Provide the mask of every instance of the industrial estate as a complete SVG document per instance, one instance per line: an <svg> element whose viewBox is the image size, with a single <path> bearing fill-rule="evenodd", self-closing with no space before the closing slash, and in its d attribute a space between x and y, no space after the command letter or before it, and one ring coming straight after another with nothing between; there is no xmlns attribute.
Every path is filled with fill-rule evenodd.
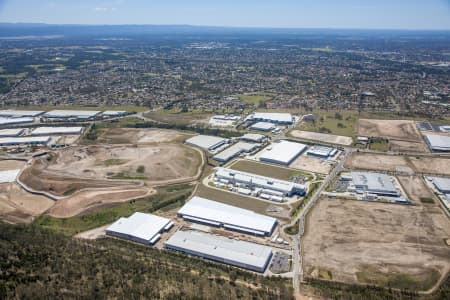
<svg viewBox="0 0 450 300"><path fill-rule="evenodd" d="M150 50L138 47L133 54L111 45L128 42L124 40L98 40L106 46L90 48L93 65L99 51L107 54L111 61L98 63L102 74L128 71L110 77L104 88L118 103L99 96L97 103L71 96L60 102L33 88L39 96L20 106L17 90L28 91L39 79L26 77L4 94L0 116L0 220L37 235L54 234L69 241L66 249L79 246L99 257L112 255L124 266L134 266L133 275L114 288L121 292L162 276L179 276L177 281L152 294L152 298L176 299L195 298L184 294L183 284L195 289L199 284L204 294L209 286L224 285L226 293L235 288L241 288L249 293L224 295L220 298L264 298L333 299L328 292L344 289L343 299L433 299L448 290L450 270L450 124L448 95L436 92L430 80L449 73L423 62L424 70L411 77L411 81L427 81L413 93L423 98L440 97L434 104L431 117L409 96L397 104L399 95L391 91L378 97L381 78L369 83L365 69L396 53L364 52L357 47L350 52L317 47L313 44L297 49L306 56L272 61L270 57L280 51L291 52L289 39L280 44L265 44L262 37L238 49L227 44L188 42L183 49L165 56L164 43L151 50L153 54L142 59L148 81L136 81L126 59L114 63L115 56L134 55ZM272 74L261 85L272 86L255 90L227 87L214 98L209 93L220 90L223 78L215 73L200 80L195 77L219 67L199 68L196 63L204 63L204 54L222 62L233 51L242 51L246 47L257 47L261 53L261 65L270 62L271 69L254 71L246 56L223 67L232 77L241 78L243 73ZM352 71L333 71L334 77L353 78L358 69L358 89L340 93L322 92L312 95L318 84L310 73L284 75L296 60L325 60L321 75L331 71L332 55L342 55ZM72 280L100 281L113 286L105 274L87 275L74 271ZM406 75L397 70L401 58L389 59L389 67L383 74L399 73L394 79ZM34 287L44 288L51 275L35 280ZM71 59L64 47L54 54L60 60ZM185 89L175 90L179 78L190 78ZM361 66L350 60L363 55L370 63ZM4 265L10 269L26 255L20 255ZM0 293L17 289L10 284L3 289L0 275ZM178 66L188 54L195 63ZM135 102L119 102L124 95L136 97ZM415 107L422 114L405 113L405 107ZM85 298L98 292L95 286L90 286ZM62 300L71 293L58 286ZM162 74L152 69L153 64L163 66ZM142 293L130 294L129 298L146 298ZM335 83L342 89L351 89L347 83ZM383 296L373 298L365 297L373 291ZM163 85L172 92L158 95ZM141 62L136 60L132 67L141 70ZM74 84L66 90L71 93L79 86ZM91 262L88 267L96 272L96 262ZM331 107L326 105L325 98L333 99ZM13 272L0 270L0 274L10 276ZM64 75L49 75L54 81ZM0 245L15 245L11 239ZM130 86L118 89L124 81ZM256 79L250 86L260 86ZM301 88L289 90L302 82ZM86 66L69 71L76 73ZM356 290L360 295L348 296ZM203 93L195 92L200 85Z"/></svg>

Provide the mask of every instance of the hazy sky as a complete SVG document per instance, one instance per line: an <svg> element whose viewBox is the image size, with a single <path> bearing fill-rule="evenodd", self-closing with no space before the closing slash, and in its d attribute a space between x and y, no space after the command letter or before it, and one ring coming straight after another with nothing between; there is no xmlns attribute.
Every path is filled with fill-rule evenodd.
<svg viewBox="0 0 450 300"><path fill-rule="evenodd" d="M395 29L450 29L450 0L288 0L163 0L159 1L149 0L0 0L0 22L37 22L67 24L179 24L225 26L314 28L372 28Z"/></svg>

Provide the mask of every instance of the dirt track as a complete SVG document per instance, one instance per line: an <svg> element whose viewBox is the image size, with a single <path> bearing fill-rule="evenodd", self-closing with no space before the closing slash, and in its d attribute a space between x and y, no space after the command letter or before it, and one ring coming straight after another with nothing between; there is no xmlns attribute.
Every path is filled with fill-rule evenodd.
<svg viewBox="0 0 450 300"><path fill-rule="evenodd" d="M406 141L423 142L419 131L416 126L414 121L404 120L386 120L364 119L360 119L358 123L358 136L377 137L381 137L390 139L394 139Z"/></svg>
<svg viewBox="0 0 450 300"><path fill-rule="evenodd" d="M407 206L346 200L334 200L321 199L311 213L307 223L307 231L303 241L305 272L306 276L325 278L330 275L333 280L355 283L366 283L403 288L408 287L413 289L426 290L432 287L438 279L450 266L450 247L445 245L444 239L450 237L450 223L438 206Z"/></svg>

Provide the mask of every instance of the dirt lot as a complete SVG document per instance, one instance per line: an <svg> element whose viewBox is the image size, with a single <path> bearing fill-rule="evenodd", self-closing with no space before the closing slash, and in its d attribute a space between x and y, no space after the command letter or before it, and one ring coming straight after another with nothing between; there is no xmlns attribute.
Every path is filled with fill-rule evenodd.
<svg viewBox="0 0 450 300"><path fill-rule="evenodd" d="M40 215L51 207L55 202L43 196L34 195L25 191L15 183L4 183L0 185L0 218L13 223L28 223L32 221L34 216Z"/></svg>
<svg viewBox="0 0 450 300"><path fill-rule="evenodd" d="M134 181L144 181L149 184L160 184L187 180L192 179L200 173L201 155L199 151L183 145L169 144L163 144L156 146L140 146L98 145L66 148L56 152L49 156L36 159L31 167L26 170L20 177L24 183L37 190L46 190L56 195L65 196L84 188L101 188L113 186L135 185Z"/></svg>
<svg viewBox="0 0 450 300"><path fill-rule="evenodd" d="M389 149L390 151L399 152L429 152L428 148L424 142L414 142L404 141L394 140L390 140L389 143Z"/></svg>
<svg viewBox="0 0 450 300"><path fill-rule="evenodd" d="M134 144L141 145L145 144L162 143L169 143L173 142L182 141L187 138L188 135L175 130L155 129L146 129L124 128L109 128L105 129L102 129L100 136L98 138L98 142L102 143L117 144Z"/></svg>
<svg viewBox="0 0 450 300"><path fill-rule="evenodd" d="M290 164L289 167L315 173L328 174L333 166L331 164L326 162L326 160L306 155L302 155L299 157Z"/></svg>
<svg viewBox="0 0 450 300"><path fill-rule="evenodd" d="M12 160L1 160L0 163L0 171L8 170L21 169L25 164L25 162L24 161Z"/></svg>
<svg viewBox="0 0 450 300"><path fill-rule="evenodd" d="M337 135L320 133L308 131L294 130L289 133L289 134L294 137L304 139L334 144L345 145L347 146L352 144L353 141L351 137L341 136Z"/></svg>
<svg viewBox="0 0 450 300"><path fill-rule="evenodd" d="M448 219L437 206L407 206L346 200L329 199L321 199L311 213L307 222L307 231L303 241L305 276L320 277L325 273L330 279L352 283L364 283L420 290L429 290L437 281L450 267L450 247L444 244L444 239L450 237L450 224Z"/></svg>
<svg viewBox="0 0 450 300"><path fill-rule="evenodd" d="M68 218L79 214L88 209L99 206L114 203L124 202L153 194L157 191L145 188L127 189L107 189L86 191L82 191L70 197L57 201L55 205L48 211L48 215L59 218Z"/></svg>
<svg viewBox="0 0 450 300"><path fill-rule="evenodd" d="M380 137L399 140L409 141L422 142L422 139L419 130L418 130L414 121L406 120L387 120L365 119L360 119L358 123L358 135L361 136L376 137Z"/></svg>
<svg viewBox="0 0 450 300"><path fill-rule="evenodd" d="M423 200L427 201L429 199L435 199L433 194L420 176L397 176L397 178L410 199L417 204L420 204Z"/></svg>
<svg viewBox="0 0 450 300"><path fill-rule="evenodd" d="M450 158L426 157L417 157L394 155L373 154L367 153L353 153L345 164L345 167L351 169L371 170L384 171L398 171L412 173L416 172L419 173L426 173L433 174L450 175Z"/></svg>

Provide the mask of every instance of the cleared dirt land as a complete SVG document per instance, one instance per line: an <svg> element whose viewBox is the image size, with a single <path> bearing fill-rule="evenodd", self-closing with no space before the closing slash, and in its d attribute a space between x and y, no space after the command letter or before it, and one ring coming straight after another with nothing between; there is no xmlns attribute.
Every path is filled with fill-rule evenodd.
<svg viewBox="0 0 450 300"><path fill-rule="evenodd" d="M427 147L425 143L421 142L414 142L395 140L390 140L389 143L389 149L390 151L399 152L429 152Z"/></svg>
<svg viewBox="0 0 450 300"><path fill-rule="evenodd" d="M36 159L31 167L26 170L20 178L25 183L34 189L40 190L44 189L56 195L67 195L74 191L84 188L103 187L123 185L135 185L134 181L144 181L150 184L160 184L194 179L199 173L202 159L199 151L183 145L169 144L162 144L155 146L142 146L98 145L67 148L51 154L51 156Z"/></svg>
<svg viewBox="0 0 450 300"><path fill-rule="evenodd" d="M46 197L32 194L27 192L15 183L4 183L0 185L0 218L12 223L28 223L32 221L34 216L37 216L43 213L55 204L54 202Z"/></svg>
<svg viewBox="0 0 450 300"><path fill-rule="evenodd" d="M305 155L301 155L290 164L289 167L315 173L328 174L333 166L331 164L326 162L326 160L311 156Z"/></svg>
<svg viewBox="0 0 450 300"><path fill-rule="evenodd" d="M337 135L320 133L308 131L294 130L289 133L289 134L294 137L309 140L322 142L334 144L345 145L347 146L352 144L353 141L351 137L341 136Z"/></svg>
<svg viewBox="0 0 450 300"><path fill-rule="evenodd" d="M182 141L188 137L188 135L174 130L156 129L146 129L124 128L105 128L107 129L102 129L97 141L101 143L118 144L138 144L136 145L159 143L169 143L173 142Z"/></svg>
<svg viewBox="0 0 450 300"><path fill-rule="evenodd" d="M450 175L450 158L427 157L423 156L421 157L417 157L394 155L375 154L367 153L360 153L354 152L345 163L345 167L351 169L386 171L393 171L411 173L426 173L433 174Z"/></svg>
<svg viewBox="0 0 450 300"><path fill-rule="evenodd" d="M421 142L422 140L419 130L418 130L414 121L406 120L387 120L365 119L360 119L358 123L358 136L379 137L408 141Z"/></svg>
<svg viewBox="0 0 450 300"><path fill-rule="evenodd" d="M407 194L408 198L417 204L424 203L430 203L430 204L434 202L434 196L433 194L420 176L397 176L397 178Z"/></svg>
<svg viewBox="0 0 450 300"><path fill-rule="evenodd" d="M329 199L321 199L309 215L306 234L303 240L303 247L305 271L306 276L330 279L352 283L362 283L388 286L405 289L424 290L429 290L450 267L450 249L443 240L450 237L450 224L448 219L437 206L407 206L346 200Z"/></svg>

